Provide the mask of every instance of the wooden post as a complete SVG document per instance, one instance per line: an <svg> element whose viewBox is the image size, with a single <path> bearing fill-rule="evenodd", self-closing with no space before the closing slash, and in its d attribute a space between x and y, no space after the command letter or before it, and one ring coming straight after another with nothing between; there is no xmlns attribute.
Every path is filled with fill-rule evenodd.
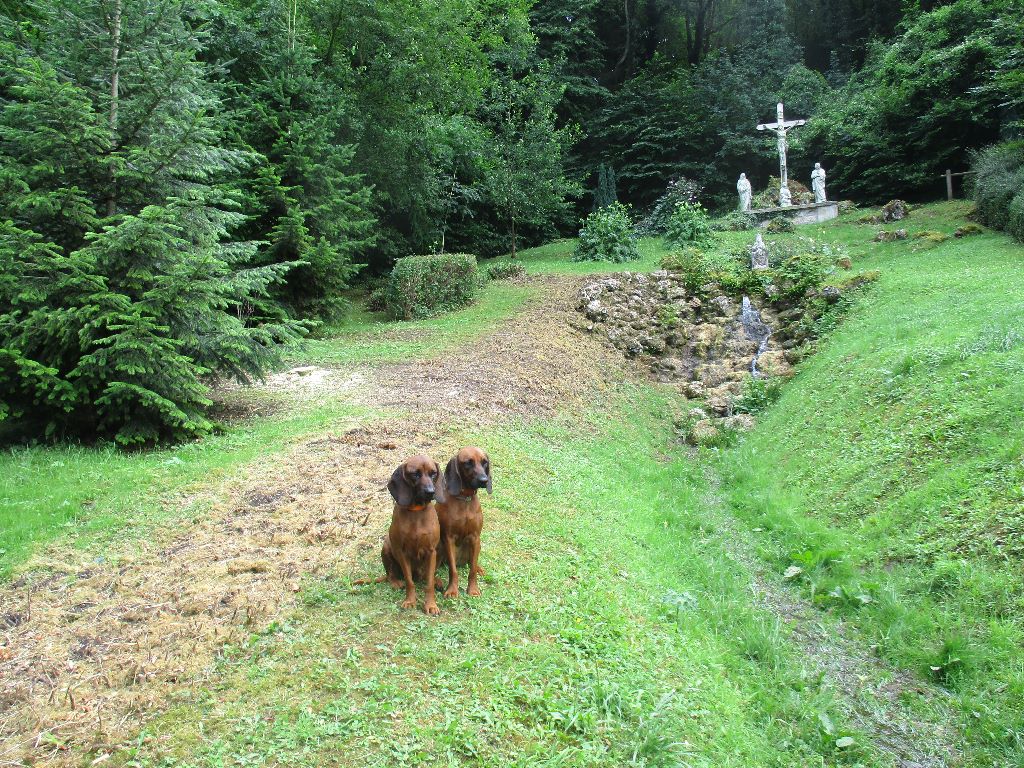
<svg viewBox="0 0 1024 768"><path fill-rule="evenodd" d="M945 173L947 193L947 199L951 201L953 200L953 194L952 173L951 169L947 169Z"/></svg>

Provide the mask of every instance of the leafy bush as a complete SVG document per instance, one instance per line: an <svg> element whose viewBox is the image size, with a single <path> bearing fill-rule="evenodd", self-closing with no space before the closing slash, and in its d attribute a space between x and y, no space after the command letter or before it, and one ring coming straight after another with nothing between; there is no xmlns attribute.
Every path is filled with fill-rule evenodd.
<svg viewBox="0 0 1024 768"><path fill-rule="evenodd" d="M749 378L744 381L742 391L733 401L733 413L756 414L764 410L777 401L781 395L782 387L779 379Z"/></svg>
<svg viewBox="0 0 1024 768"><path fill-rule="evenodd" d="M792 220L784 216L777 216L768 221L765 227L765 231L772 234L787 233L791 233L795 231L795 226Z"/></svg>
<svg viewBox="0 0 1024 768"><path fill-rule="evenodd" d="M616 202L590 214L585 221L573 254L573 261L609 261L618 263L638 260L640 255L636 245L634 232L627 208L620 203Z"/></svg>
<svg viewBox="0 0 1024 768"><path fill-rule="evenodd" d="M389 312L398 319L409 320L427 317L466 306L472 302L478 283L476 257L468 254L442 254L437 255L410 256L397 260L391 273L386 290L386 301Z"/></svg>
<svg viewBox="0 0 1024 768"><path fill-rule="evenodd" d="M733 211L710 222L710 226L713 231L745 231L750 230L756 227L756 219L751 215L747 213L739 211Z"/></svg>
<svg viewBox="0 0 1024 768"><path fill-rule="evenodd" d="M706 293L703 287L714 283L714 291L726 293L737 297L744 294L763 296L774 304L794 305L803 303L820 289L828 276L835 272L835 262L844 257L844 249L828 243L819 243L808 238L801 238L783 243L768 242L770 269L751 270L749 252L745 246L727 252L715 251L707 252L695 247L684 248L669 254L661 260L663 269L681 273L687 289L699 295Z"/></svg>
<svg viewBox="0 0 1024 768"><path fill-rule="evenodd" d="M810 292L816 291L835 270L834 264L837 259L837 250L835 246L815 242L809 239L802 238L795 243L773 243L769 245L771 269L774 284L778 293L773 299L778 302L799 302Z"/></svg>
<svg viewBox="0 0 1024 768"><path fill-rule="evenodd" d="M749 257L744 248L725 253L716 251L707 252L695 247L689 247L669 254L662 259L661 266L665 269L681 273L686 286L691 292L699 294L704 293L703 287L711 283L727 293L740 294L751 291L759 291L764 272L754 272L749 267Z"/></svg>
<svg viewBox="0 0 1024 768"><path fill-rule="evenodd" d="M710 225L710 220L706 211L699 203L682 202L678 204L670 217L665 236L666 241L672 246L679 247L690 245L701 247L706 247L714 243L715 237Z"/></svg>
<svg viewBox="0 0 1024 768"><path fill-rule="evenodd" d="M485 275L488 280L501 280L523 278L526 274L526 270L522 263L510 260L508 261L498 261L488 266L485 271Z"/></svg>
<svg viewBox="0 0 1024 768"><path fill-rule="evenodd" d="M1006 230L1020 240L1024 240L1024 141L1014 141L993 146L975 154L972 159L972 168L974 172L974 196L978 219L989 227Z"/></svg>
<svg viewBox="0 0 1024 768"><path fill-rule="evenodd" d="M1024 241L1024 188L1014 198L1010 205L1008 213L1006 231L1020 241Z"/></svg>
<svg viewBox="0 0 1024 768"><path fill-rule="evenodd" d="M637 231L643 236L659 236L664 234L667 230L672 216L679 204L683 203L696 204L702 188L695 182L684 177L670 181L665 191L655 202L649 214L637 224Z"/></svg>

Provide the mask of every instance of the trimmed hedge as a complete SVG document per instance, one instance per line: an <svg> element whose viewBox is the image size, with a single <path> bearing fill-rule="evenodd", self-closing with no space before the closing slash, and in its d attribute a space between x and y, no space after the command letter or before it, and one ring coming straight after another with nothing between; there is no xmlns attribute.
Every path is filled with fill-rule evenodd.
<svg viewBox="0 0 1024 768"><path fill-rule="evenodd" d="M385 292L385 302L389 312L397 319L409 320L429 317L466 306L472 302L478 285L477 263L474 254L443 254L411 256L397 260L391 272Z"/></svg>

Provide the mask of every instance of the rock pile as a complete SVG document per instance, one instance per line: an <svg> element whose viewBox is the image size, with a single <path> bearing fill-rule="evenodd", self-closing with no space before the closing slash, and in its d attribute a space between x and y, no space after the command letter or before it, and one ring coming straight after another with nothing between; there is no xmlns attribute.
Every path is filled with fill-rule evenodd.
<svg viewBox="0 0 1024 768"><path fill-rule="evenodd" d="M741 320L741 301L710 291L710 298L702 298L688 291L681 274L663 270L648 274L626 272L585 283L578 292L578 308L584 317L583 329L604 336L611 344L649 369L658 381L677 383L686 397L704 399L708 409L720 416L729 415L732 400L741 390L743 381L750 377L752 363L758 351L758 341L748 337ZM773 332L757 362L758 371L765 376L787 376L792 373L787 353L800 343L798 324L800 313L797 309L779 313L767 307L758 307L761 317Z"/></svg>

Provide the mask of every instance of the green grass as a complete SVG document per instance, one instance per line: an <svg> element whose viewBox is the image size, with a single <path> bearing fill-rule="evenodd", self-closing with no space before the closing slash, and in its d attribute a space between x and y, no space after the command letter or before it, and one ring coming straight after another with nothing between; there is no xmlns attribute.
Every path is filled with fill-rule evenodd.
<svg viewBox="0 0 1024 768"><path fill-rule="evenodd" d="M440 601L444 613L437 620L396 608L400 597L385 585L349 590L345 575L306 583L302 605L292 616L226 652L210 689L187 697L148 728L138 758L142 765L449 766L697 766L890 765L847 718L849 707L808 667L777 618L751 605L748 573L731 556L721 508L706 504L703 470L682 453L664 413L676 406L657 391L647 387L622 391L612 404L582 421L568 419L463 436L488 447L496 469L496 494L486 500L483 598ZM361 569L373 574L380 566L372 552ZM836 746L846 736L853 746Z"/></svg>
<svg viewBox="0 0 1024 768"><path fill-rule="evenodd" d="M582 419L569 417L463 435L488 447L497 468L497 493L487 501L484 598L443 603L439 621L397 609L398 597L382 585L350 592L346 574L307 583L295 613L236 647L226 648L206 691L187 691L141 735L136 760L145 765L794 766L891 766L849 717L870 707L880 671L865 667L864 692L852 703L820 680L784 623L751 600L751 566L781 574L796 565L791 587L820 607L823 626L846 622L845 634L920 677L900 700L934 728L955 717L967 766L1024 765L1024 433L1021 429L1024 364L1024 249L999 234L877 244L857 212L777 238L811 236L843 243L857 270L879 270L880 280L853 300L844 320L759 418L758 429L731 447L688 456L675 440L669 415L686 407L657 387L626 388ZM41 543L65 535L139 531L177 508L167 494L203 486L298 439L367 415L331 402L232 427L223 435L171 450L134 454L79 447L19 449L0 456L0 572L6 573ZM531 288L489 283L477 304L458 313L413 323L387 323L357 308L291 360L332 365L426 359L468 342L516 314L532 296ZM643 260L629 264L571 263L571 240L521 252L529 273L582 273L657 269L665 248L653 239L642 243ZM963 220L963 204L922 207L894 227L950 234ZM753 565L732 555L738 539L751 542L759 558ZM723 233L724 247L750 242L753 232ZM720 477L721 491L708 488L708 477ZM370 553L363 570L379 567Z"/></svg>
<svg viewBox="0 0 1024 768"><path fill-rule="evenodd" d="M859 626L884 657L950 688L961 710L960 726L980 765L1024 765L1024 430L1020 427L1024 401L1024 250L1005 236L989 233L935 245L910 242L870 244L874 228L845 221L821 231L847 243L858 267L882 271L878 283L858 300L847 320L806 364L744 444L724 456L721 466L734 511L751 526L766 529L762 553L780 573L792 564L805 568L798 580L807 596ZM950 232L963 221L961 204L941 204L915 211L901 228Z"/></svg>
<svg viewBox="0 0 1024 768"><path fill-rule="evenodd" d="M485 284L473 305L460 310L424 320L410 321L389 320L384 315L365 311L356 305L341 322L318 331L316 337L308 339L288 356L288 361L293 364L313 362L322 365L335 365L404 361L430 358L443 354L445 350L463 345L495 328L522 308L534 293L531 288L500 281Z"/></svg>
<svg viewBox="0 0 1024 768"><path fill-rule="evenodd" d="M176 511L175 505L164 506L164 495L192 488L211 486L243 464L280 450L289 442L309 433L319 433L368 414L365 410L329 400L311 409L294 411L229 427L224 434L168 449L129 453L114 448L67 445L56 447L26 447L9 449L0 454L0 583L39 546L60 536L90 542L97 534L122 533L139 536L149 522Z"/></svg>
<svg viewBox="0 0 1024 768"><path fill-rule="evenodd" d="M560 240L538 247L518 251L517 258L524 266L529 274L594 274L627 271L651 272L660 268L660 261L666 251L661 239L645 238L638 241L638 249L641 255L641 260L621 263L601 262L572 262L572 255L575 244L575 239ZM508 260L508 256L485 262L484 266Z"/></svg>

